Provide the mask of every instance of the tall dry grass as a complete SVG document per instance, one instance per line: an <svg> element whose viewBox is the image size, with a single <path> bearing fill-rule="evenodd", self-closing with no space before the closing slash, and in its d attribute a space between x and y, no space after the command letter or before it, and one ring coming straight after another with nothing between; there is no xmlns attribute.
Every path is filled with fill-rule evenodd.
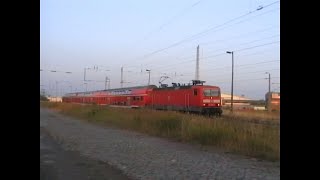
<svg viewBox="0 0 320 180"><path fill-rule="evenodd" d="M176 112L162 111L156 111L148 109L127 109L96 106L87 106L75 104L55 103L42 102L42 106L54 109L64 114L82 119L90 122L132 130L156 136L171 138L179 141L195 143L212 146L220 147L228 151L269 160L279 160L280 154L280 131L279 126L268 126L261 124L251 123L241 120L245 118L261 118L265 120L267 116L263 114L259 115L254 114L252 117L248 114L239 113L227 114L219 118L210 118L202 116L190 114L184 114Z"/></svg>

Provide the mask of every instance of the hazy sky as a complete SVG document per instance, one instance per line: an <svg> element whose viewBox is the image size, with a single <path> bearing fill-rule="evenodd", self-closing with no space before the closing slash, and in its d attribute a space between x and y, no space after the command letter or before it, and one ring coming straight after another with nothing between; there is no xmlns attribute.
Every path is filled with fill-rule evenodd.
<svg viewBox="0 0 320 180"><path fill-rule="evenodd" d="M120 88L121 67L124 66L124 87L147 85L148 81L147 69L151 69L151 83L158 86L160 77L166 75L171 77L163 82L169 84L173 82L186 83L195 78L196 54L196 47L200 44L200 79L206 81L206 84L220 86L223 93L231 93L231 54L227 54L226 51L234 51L234 94L256 99L264 99L264 95L268 90L268 71L271 75L271 90L280 92L280 2L276 0L226 0L222 1L214 0L116 0L40 0L40 33L40 70L40 88L52 95L61 94L72 91L80 91L104 89L106 75L111 79L111 88ZM92 68L86 70L86 79L91 81L84 85L84 68ZM94 66L98 66L98 70L94 70Z"/></svg>

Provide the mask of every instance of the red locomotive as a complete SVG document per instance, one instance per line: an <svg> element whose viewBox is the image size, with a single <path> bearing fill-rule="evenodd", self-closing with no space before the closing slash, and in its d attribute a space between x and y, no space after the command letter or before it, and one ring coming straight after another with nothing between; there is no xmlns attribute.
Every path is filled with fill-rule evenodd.
<svg viewBox="0 0 320 180"><path fill-rule="evenodd" d="M182 85L174 83L172 87L158 88L153 89L151 96L151 104L146 105L155 109L168 110L173 110L189 112L193 112L210 115L215 114L222 115L221 102L221 97L220 88L216 86L211 86L203 85L203 81L193 81L193 85Z"/></svg>
<svg viewBox="0 0 320 180"><path fill-rule="evenodd" d="M188 112L192 112L210 115L215 114L220 115L222 114L221 103L221 97L220 88L216 86L203 85L204 81L193 81L193 85L181 85L174 82L172 87L157 87L153 85L107 90L96 91L77 93L70 93L63 97L63 102L82 103L87 103L105 105L117 105L135 108L142 107L146 107L161 110L171 110Z"/></svg>

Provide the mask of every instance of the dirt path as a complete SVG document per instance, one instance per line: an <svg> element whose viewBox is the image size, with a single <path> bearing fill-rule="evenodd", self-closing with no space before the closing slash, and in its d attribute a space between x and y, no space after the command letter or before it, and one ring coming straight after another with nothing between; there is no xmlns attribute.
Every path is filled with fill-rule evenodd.
<svg viewBox="0 0 320 180"><path fill-rule="evenodd" d="M104 162L89 158L81 155L75 151L67 151L62 148L59 144L54 141L48 133L45 128L40 126L40 180L73 180L71 179L80 180L116 180L128 180L130 179L119 170L111 166Z"/></svg>

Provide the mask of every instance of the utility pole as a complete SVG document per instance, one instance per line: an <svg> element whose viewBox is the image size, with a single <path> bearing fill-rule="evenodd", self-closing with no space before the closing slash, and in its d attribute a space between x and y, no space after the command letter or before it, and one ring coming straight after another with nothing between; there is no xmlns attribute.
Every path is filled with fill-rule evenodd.
<svg viewBox="0 0 320 180"><path fill-rule="evenodd" d="M234 54L232 50L232 83L231 87L232 85L231 94L231 110L233 113L233 88L234 74Z"/></svg>
<svg viewBox="0 0 320 180"><path fill-rule="evenodd" d="M83 83L85 84L85 92L87 92L87 83Z"/></svg>
<svg viewBox="0 0 320 180"><path fill-rule="evenodd" d="M104 86L104 90L108 89L107 88L108 76L106 76L106 80Z"/></svg>
<svg viewBox="0 0 320 180"><path fill-rule="evenodd" d="M271 74L268 72L265 73L268 74L268 81L269 79L268 86L268 92L270 95L271 89Z"/></svg>
<svg viewBox="0 0 320 180"><path fill-rule="evenodd" d="M121 82L121 89L123 86L123 65L121 68L121 79L120 84Z"/></svg>
<svg viewBox="0 0 320 180"><path fill-rule="evenodd" d="M146 70L149 74L148 85L150 85L150 74L151 70L147 69Z"/></svg>
<svg viewBox="0 0 320 180"><path fill-rule="evenodd" d="M106 76L105 83L105 91L107 89L107 85L108 85L108 89L110 89L110 78L109 80L108 76Z"/></svg>
<svg viewBox="0 0 320 180"><path fill-rule="evenodd" d="M84 82L87 81L86 78L86 70L88 69L88 70L93 68L85 68L84 69Z"/></svg>
<svg viewBox="0 0 320 180"><path fill-rule="evenodd" d="M58 81L56 81L56 98L55 99L57 103L58 91Z"/></svg>
<svg viewBox="0 0 320 180"><path fill-rule="evenodd" d="M269 72L269 94L271 91L271 74Z"/></svg>
<svg viewBox="0 0 320 180"><path fill-rule="evenodd" d="M41 95L45 96L45 89L41 89Z"/></svg>
<svg viewBox="0 0 320 180"><path fill-rule="evenodd" d="M199 80L199 46L198 44L197 49L196 64L196 71L195 80Z"/></svg>
<svg viewBox="0 0 320 180"><path fill-rule="evenodd" d="M228 51L225 53L232 54L232 76L231 91L231 111L233 114L233 88L234 74L234 53L235 52L231 51L232 52Z"/></svg>

